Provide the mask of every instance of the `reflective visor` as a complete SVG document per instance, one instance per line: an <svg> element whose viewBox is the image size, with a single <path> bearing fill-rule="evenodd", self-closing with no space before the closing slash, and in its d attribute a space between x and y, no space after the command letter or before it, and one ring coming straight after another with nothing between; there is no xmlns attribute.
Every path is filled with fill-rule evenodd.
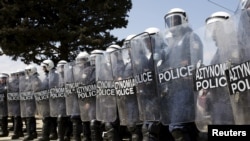
<svg viewBox="0 0 250 141"><path fill-rule="evenodd" d="M174 27L175 26L183 24L182 23L182 15L180 14L174 14L176 15L166 16L165 19L165 23L168 28Z"/></svg>

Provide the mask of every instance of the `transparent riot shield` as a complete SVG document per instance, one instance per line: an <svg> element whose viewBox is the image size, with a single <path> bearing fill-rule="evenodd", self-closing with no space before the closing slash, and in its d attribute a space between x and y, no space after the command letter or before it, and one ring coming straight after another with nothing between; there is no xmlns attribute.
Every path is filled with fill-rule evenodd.
<svg viewBox="0 0 250 141"><path fill-rule="evenodd" d="M95 70L94 66L90 66L90 63L88 62L80 62L76 64L74 68L74 74L75 82L77 86L76 89L80 111L81 120L84 121L90 121L94 119L96 119L96 91L95 74Z"/></svg>
<svg viewBox="0 0 250 141"><path fill-rule="evenodd" d="M2 79L0 82L0 117L3 117L8 116L8 112L7 101L7 89L8 81L8 77L4 78L6 77L0 79Z"/></svg>
<svg viewBox="0 0 250 141"><path fill-rule="evenodd" d="M105 52L103 55L100 55L96 57L96 85L97 89L96 104L96 112L97 120L105 122L114 122L117 118L117 114L116 96L115 89L112 72L111 62L110 57L110 53Z"/></svg>
<svg viewBox="0 0 250 141"><path fill-rule="evenodd" d="M196 31L199 35L203 41L203 53L204 55L203 60L203 64L198 64L194 76L194 90L198 92L197 96L196 109L196 119L197 127L202 131L207 131L207 124L228 125L235 124L235 121L233 111L233 107L231 103L230 97L230 93L228 87L225 72L227 70L229 63L238 64L240 60L239 50L237 46L236 30L232 20L228 18L228 20L210 23Z"/></svg>
<svg viewBox="0 0 250 141"><path fill-rule="evenodd" d="M131 125L139 122L140 121L139 116L139 112L137 98L135 84L135 80L133 76L133 71L131 62L130 49L131 48L123 48L120 50L118 50L111 53L111 61L114 80L116 93L117 95L117 102L118 112L121 126L122 125Z"/></svg>
<svg viewBox="0 0 250 141"><path fill-rule="evenodd" d="M137 36L131 40L131 54L133 70L133 76L135 80L136 84L136 92L138 101L139 111L140 120L145 121L158 121L160 118L159 97L157 87L157 79L155 69L155 63L153 57L154 53L153 48L153 41L151 37L148 33L142 33Z"/></svg>
<svg viewBox="0 0 250 141"><path fill-rule="evenodd" d="M8 102L8 115L11 116L21 116L20 107L20 103L19 88L19 84L18 73L14 73L10 75L8 86L7 100Z"/></svg>
<svg viewBox="0 0 250 141"><path fill-rule="evenodd" d="M36 103L35 101L33 87L36 82L37 78L37 74L34 75L30 77L24 75L19 77L19 87L21 110L21 117L34 117L36 113Z"/></svg>
<svg viewBox="0 0 250 141"><path fill-rule="evenodd" d="M161 110L160 111L160 121L165 125L171 124L175 124L187 122L195 122L195 112L196 98L195 93L193 89L193 70L196 63L203 60L202 53L203 48L202 43L198 35L194 33L190 27L186 24L184 25L176 26L166 30L161 34L163 40L163 44L161 48L156 47L155 52L163 59L159 59L157 66L157 74L159 83L160 103ZM156 41L156 46L160 45Z"/></svg>
<svg viewBox="0 0 250 141"><path fill-rule="evenodd" d="M67 116L68 115L80 115L80 111L78 102L77 98L76 87L77 87L76 85L74 76L73 71L75 66L75 62L70 62L64 65L64 73L65 91L66 109Z"/></svg>
<svg viewBox="0 0 250 141"><path fill-rule="evenodd" d="M64 97L64 87L62 85L60 86L59 78L59 74L57 73L55 69L52 69L49 73L48 77L49 81L49 89L50 101L49 99L50 105L50 116L53 117L58 117L59 115L62 116L66 116L65 95Z"/></svg>
<svg viewBox="0 0 250 141"><path fill-rule="evenodd" d="M58 90L58 96L56 101L58 104L57 113L55 113L55 115L60 116L67 116L66 109L65 91L64 73L64 66L57 66L61 68L57 68L58 72L57 70L59 79ZM60 93L62 94L59 94Z"/></svg>
<svg viewBox="0 0 250 141"><path fill-rule="evenodd" d="M41 82L37 83L35 92L34 93L35 98L36 102L37 110L38 115L42 117L49 117L50 115L50 107L49 98L50 100L49 91L49 84L48 75L44 73L43 74L39 74L39 77L40 81Z"/></svg>
<svg viewBox="0 0 250 141"><path fill-rule="evenodd" d="M250 49L249 45L250 43L249 36L250 38L249 26L250 28L249 19L250 19L249 14L249 10L245 9L235 15L235 17L239 17L239 19L235 18L231 18L237 23L236 32L237 37L234 38L238 39L237 41L237 45L235 48L239 50L239 53L240 63L236 63L232 61L229 61L232 63L230 63L228 71L226 71L227 80L229 89L231 95L230 96L233 107L235 118L236 125L237 124L250 124L250 114L248 114L250 110L250 97L249 76L250 76L249 69L249 63L250 59L249 52L250 54ZM231 31L232 26L226 29ZM231 39L230 37L229 40Z"/></svg>

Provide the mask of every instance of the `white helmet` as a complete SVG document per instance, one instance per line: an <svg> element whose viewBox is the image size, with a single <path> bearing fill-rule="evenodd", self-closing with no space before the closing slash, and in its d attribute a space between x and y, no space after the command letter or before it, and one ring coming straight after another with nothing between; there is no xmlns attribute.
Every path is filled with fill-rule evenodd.
<svg viewBox="0 0 250 141"><path fill-rule="evenodd" d="M45 69L49 71L54 68L54 62L51 60L44 60L41 64L42 67L47 68Z"/></svg>
<svg viewBox="0 0 250 141"><path fill-rule="evenodd" d="M188 17L186 13L183 9L179 8L174 8L170 10L164 17L165 22L165 26L169 28L183 24L188 23Z"/></svg>
<svg viewBox="0 0 250 141"><path fill-rule="evenodd" d="M0 73L0 78L8 78L10 76L6 73Z"/></svg>
<svg viewBox="0 0 250 141"><path fill-rule="evenodd" d="M25 74L25 70L18 69L20 70L17 70L13 72L10 73L10 76L21 76L19 75L24 76Z"/></svg>
<svg viewBox="0 0 250 141"><path fill-rule="evenodd" d="M9 76L7 73L0 73L0 83L2 84L6 84L8 80Z"/></svg>
<svg viewBox="0 0 250 141"><path fill-rule="evenodd" d="M123 47L128 47L129 45L130 40L137 35L135 34L131 34L129 35L125 38L125 39L123 43Z"/></svg>
<svg viewBox="0 0 250 141"><path fill-rule="evenodd" d="M241 9L248 9L250 6L250 0L241 0L241 1L240 5Z"/></svg>
<svg viewBox="0 0 250 141"><path fill-rule="evenodd" d="M110 45L106 50L106 52L112 52L116 50L120 49L122 48L118 45L114 44L112 45Z"/></svg>
<svg viewBox="0 0 250 141"><path fill-rule="evenodd" d="M77 56L75 60L76 60L76 63L83 63L89 61L89 55L85 50L84 52L80 52Z"/></svg>
<svg viewBox="0 0 250 141"><path fill-rule="evenodd" d="M67 61L63 60L61 60L57 63L57 67L67 64Z"/></svg>
<svg viewBox="0 0 250 141"><path fill-rule="evenodd" d="M63 72L64 68L64 65L67 64L67 61L63 60L59 61L57 64L57 68L58 72Z"/></svg>
<svg viewBox="0 0 250 141"><path fill-rule="evenodd" d="M97 55L102 55L104 51L102 50L96 49L92 51L91 50L90 58L89 56L90 63L91 65L95 65L95 59Z"/></svg>
<svg viewBox="0 0 250 141"><path fill-rule="evenodd" d="M32 76L33 74L37 73L37 68L36 67L32 65L28 65L25 69L25 71L28 76Z"/></svg>
<svg viewBox="0 0 250 141"><path fill-rule="evenodd" d="M217 11L219 12L216 12L210 15L206 20L206 24L214 23L214 22L227 20L230 16L230 14L226 12L221 11Z"/></svg>
<svg viewBox="0 0 250 141"><path fill-rule="evenodd" d="M127 36L125 40L126 41L130 41L134 36L135 38L136 34L131 34Z"/></svg>
<svg viewBox="0 0 250 141"><path fill-rule="evenodd" d="M25 70L21 69L23 70L18 69L20 70L17 70L18 76L24 76L25 74Z"/></svg>
<svg viewBox="0 0 250 141"><path fill-rule="evenodd" d="M161 30L155 27L149 27L151 28L147 28L144 32L146 32L151 35L154 34L161 32L159 31Z"/></svg>
<svg viewBox="0 0 250 141"><path fill-rule="evenodd" d="M103 54L104 51L102 50L96 49L92 51L91 52L90 57L93 57L94 56Z"/></svg>

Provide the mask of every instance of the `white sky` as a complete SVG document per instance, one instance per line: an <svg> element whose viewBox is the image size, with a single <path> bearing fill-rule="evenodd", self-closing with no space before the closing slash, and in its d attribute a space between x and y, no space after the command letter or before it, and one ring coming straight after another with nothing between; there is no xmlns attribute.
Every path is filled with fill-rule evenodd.
<svg viewBox="0 0 250 141"><path fill-rule="evenodd" d="M209 0L219 4L227 8L227 9L223 9L223 8L212 3L207 0L132 0L133 6L129 14L129 19L128 17L129 22L127 28L113 30L112 33L120 39L126 38L129 34L137 34L143 32L147 28L152 27L156 27L164 30L164 26L165 26L163 17L170 9L175 8L181 8L187 12L189 19L189 23L192 25L193 29L197 29L203 26L206 18L214 12L220 11L224 11L233 14L235 14L228 10L229 9L233 11L238 7L239 0ZM9 73L21 69L23 69L27 66L20 61L21 60L16 61L12 61L9 57L5 56L0 56L1 67L0 65L1 72ZM40 66L38 66L39 73L41 70Z"/></svg>

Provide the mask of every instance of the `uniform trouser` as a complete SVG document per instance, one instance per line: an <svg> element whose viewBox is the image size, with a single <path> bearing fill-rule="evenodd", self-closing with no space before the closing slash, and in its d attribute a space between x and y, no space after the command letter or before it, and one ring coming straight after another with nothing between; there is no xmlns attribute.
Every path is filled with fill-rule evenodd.
<svg viewBox="0 0 250 141"><path fill-rule="evenodd" d="M72 135L73 125L72 121L71 120L70 116L69 115L66 119L66 125L67 127L65 131L65 137L64 138L70 139L71 135Z"/></svg>
<svg viewBox="0 0 250 141"><path fill-rule="evenodd" d="M162 141L174 141L174 139L172 135L169 130L169 126L167 125L165 125L161 124L160 131L159 140Z"/></svg>
<svg viewBox="0 0 250 141"><path fill-rule="evenodd" d="M58 138L57 129L57 117L51 117L50 122L50 139L52 140L56 140Z"/></svg>
<svg viewBox="0 0 250 141"><path fill-rule="evenodd" d="M49 140L50 133L51 121L51 117L43 117L42 122L43 120L42 130L42 134L38 141L49 141L50 139Z"/></svg>
<svg viewBox="0 0 250 141"><path fill-rule="evenodd" d="M2 134L1 132L0 137L4 137L9 135L8 126L8 116L3 116L1 120L1 124Z"/></svg>
<svg viewBox="0 0 250 141"><path fill-rule="evenodd" d="M69 117L64 117L60 116L57 118L57 122L58 136L58 140L60 141L64 141L64 139L66 135L67 137L66 132L69 127L67 124L69 119ZM68 137L70 138L70 134Z"/></svg>
<svg viewBox="0 0 250 141"><path fill-rule="evenodd" d="M160 122L154 121L147 121L143 123L142 127L143 141L159 141L159 137L160 129L161 125Z"/></svg>
<svg viewBox="0 0 250 141"><path fill-rule="evenodd" d="M115 120L117 121L111 122L105 122L104 125L105 123L105 128L102 135L103 139L103 141L117 141L121 140L119 128L120 128L119 121L119 119Z"/></svg>
<svg viewBox="0 0 250 141"><path fill-rule="evenodd" d="M21 116L14 116L16 117L12 117L14 118L14 123L13 121L14 126L12 127L14 127L13 131L14 130L13 134L12 139L18 139L18 138L23 136L23 130L22 129L23 125Z"/></svg>
<svg viewBox="0 0 250 141"><path fill-rule="evenodd" d="M82 125L83 129L82 128L83 136L83 141L91 141L91 132L90 125L90 121L85 121L81 123L83 124Z"/></svg>
<svg viewBox="0 0 250 141"><path fill-rule="evenodd" d="M199 136L199 132L197 128L195 123L193 122L189 122L187 123L171 124L169 125L169 129L172 135L175 140L176 141L197 141L197 140Z"/></svg>
<svg viewBox="0 0 250 141"><path fill-rule="evenodd" d="M82 126L82 122L80 116L71 116L72 125L73 129L73 140L76 141L81 141Z"/></svg>
<svg viewBox="0 0 250 141"><path fill-rule="evenodd" d="M25 141L28 140L34 140L32 139L37 138L36 125L36 118L34 117L26 117L26 122L27 128L26 126L27 131L27 135L24 139Z"/></svg>
<svg viewBox="0 0 250 141"><path fill-rule="evenodd" d="M102 125L100 121L95 120L91 120L90 125L91 137L91 141L102 141Z"/></svg>
<svg viewBox="0 0 250 141"><path fill-rule="evenodd" d="M133 125L128 125L127 127L128 133L129 131L131 138L130 136L131 139L129 140L134 141L141 141L142 139L142 124L131 124Z"/></svg>

